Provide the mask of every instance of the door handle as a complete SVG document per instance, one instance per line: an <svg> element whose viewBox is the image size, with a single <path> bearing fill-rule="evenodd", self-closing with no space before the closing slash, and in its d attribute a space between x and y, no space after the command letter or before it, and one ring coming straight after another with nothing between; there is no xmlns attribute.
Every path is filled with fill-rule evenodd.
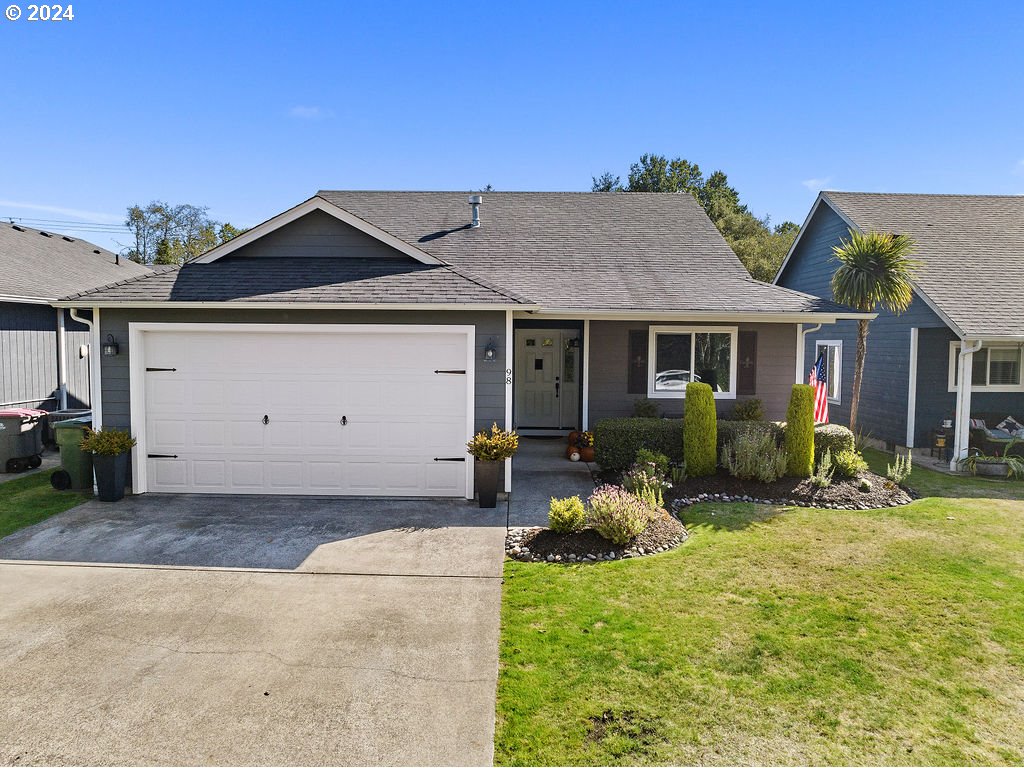
<svg viewBox="0 0 1024 768"><path fill-rule="evenodd" d="M555 394L556 398L560 398L560 377L556 377L555 384Z"/></svg>
<svg viewBox="0 0 1024 768"><path fill-rule="evenodd" d="M262 423L265 425L269 424L270 420L268 415L264 415L262 419Z"/></svg>
<svg viewBox="0 0 1024 768"><path fill-rule="evenodd" d="M342 416L340 423L342 426L347 425L348 421L347 420L347 416Z"/></svg>

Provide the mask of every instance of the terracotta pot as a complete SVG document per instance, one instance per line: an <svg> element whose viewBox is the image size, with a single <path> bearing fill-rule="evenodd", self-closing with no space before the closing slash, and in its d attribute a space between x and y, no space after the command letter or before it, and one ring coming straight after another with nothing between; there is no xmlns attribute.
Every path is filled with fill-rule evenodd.
<svg viewBox="0 0 1024 768"><path fill-rule="evenodd" d="M586 446L578 448L581 460L588 463L591 463L595 461L595 451L593 446Z"/></svg>
<svg viewBox="0 0 1024 768"><path fill-rule="evenodd" d="M578 431L571 431L568 436L568 442L571 447L575 445L577 439L581 433Z"/></svg>

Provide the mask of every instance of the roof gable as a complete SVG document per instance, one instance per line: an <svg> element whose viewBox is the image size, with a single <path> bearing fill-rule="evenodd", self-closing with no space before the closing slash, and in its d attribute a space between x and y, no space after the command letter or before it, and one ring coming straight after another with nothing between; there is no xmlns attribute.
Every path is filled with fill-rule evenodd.
<svg viewBox="0 0 1024 768"><path fill-rule="evenodd" d="M825 192L820 194L810 215L821 205L827 205L857 230L891 232L910 235L916 242L914 257L921 263L915 278L915 289L922 299L960 335L966 337L1024 337L1024 196L951 195ZM799 243L799 237L779 273L780 278Z"/></svg>

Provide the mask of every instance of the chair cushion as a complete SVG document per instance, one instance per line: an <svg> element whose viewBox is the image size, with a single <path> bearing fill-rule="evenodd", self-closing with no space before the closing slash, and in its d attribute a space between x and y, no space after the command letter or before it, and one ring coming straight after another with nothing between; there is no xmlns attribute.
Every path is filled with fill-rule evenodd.
<svg viewBox="0 0 1024 768"><path fill-rule="evenodd" d="M1015 434L1024 429L1024 424L1019 423L1013 416L1007 416L1003 421L997 424L997 428Z"/></svg>

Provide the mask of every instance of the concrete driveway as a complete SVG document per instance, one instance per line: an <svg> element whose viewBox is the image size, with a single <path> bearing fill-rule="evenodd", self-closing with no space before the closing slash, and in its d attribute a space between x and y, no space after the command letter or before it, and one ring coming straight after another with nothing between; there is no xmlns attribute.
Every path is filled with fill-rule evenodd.
<svg viewBox="0 0 1024 768"><path fill-rule="evenodd" d="M0 540L0 734L0 761L9 764L486 764L492 762L501 572L506 509L485 512L461 501L167 496L148 495L111 505L92 502Z"/></svg>

